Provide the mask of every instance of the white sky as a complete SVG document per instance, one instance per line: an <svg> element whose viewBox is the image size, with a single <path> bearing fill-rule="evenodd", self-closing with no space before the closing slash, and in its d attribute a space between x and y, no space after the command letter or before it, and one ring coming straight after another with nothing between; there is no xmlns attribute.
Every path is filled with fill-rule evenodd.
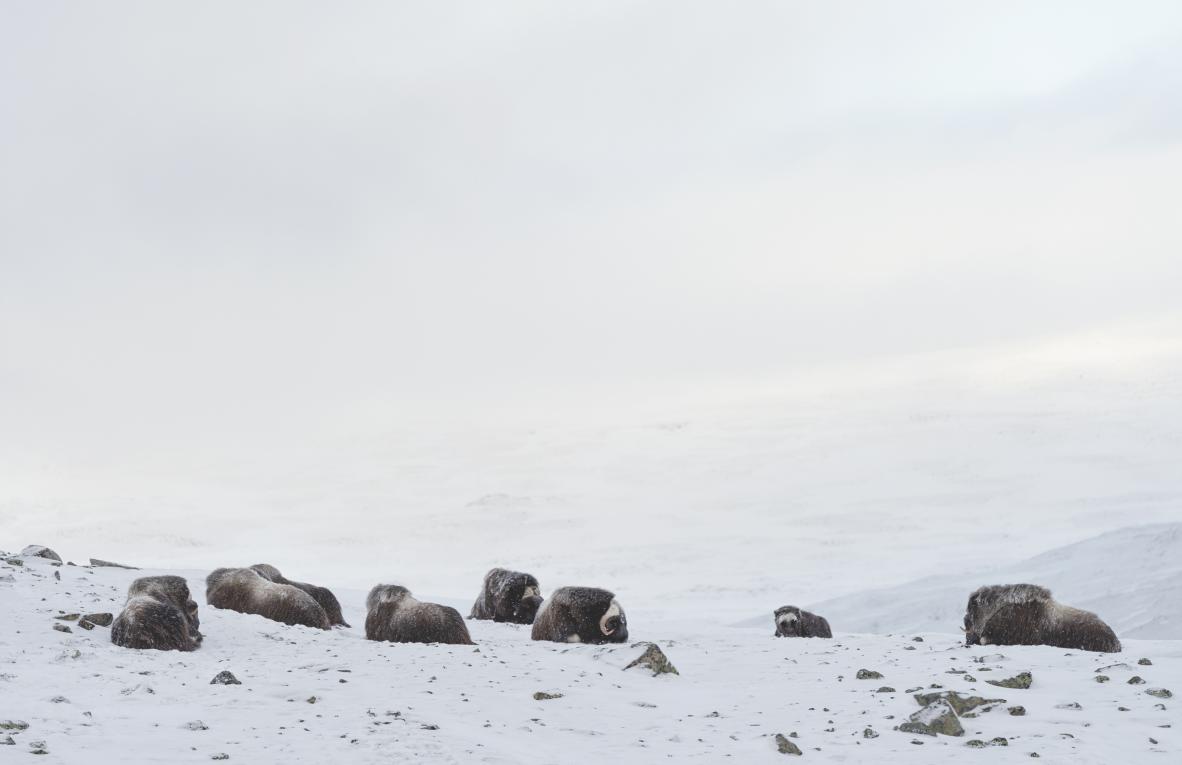
<svg viewBox="0 0 1182 765"><path fill-rule="evenodd" d="M0 429L9 453L139 432L217 440L282 420L324 425L366 406L397 410L494 408L571 389L573 401L656 381L773 375L827 363L1034 341L1112 326L1143 326L1175 312L1182 275L1182 2L1022 2L460 3L6 3L0 13Z"/></svg>

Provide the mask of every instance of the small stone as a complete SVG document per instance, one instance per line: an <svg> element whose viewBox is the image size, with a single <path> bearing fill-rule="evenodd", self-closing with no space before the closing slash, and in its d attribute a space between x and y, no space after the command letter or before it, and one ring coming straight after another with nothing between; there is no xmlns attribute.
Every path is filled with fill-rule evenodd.
<svg viewBox="0 0 1182 765"><path fill-rule="evenodd" d="M883 686L874 691L877 693L894 693L896 692L895 688L888 686Z"/></svg>
<svg viewBox="0 0 1182 765"><path fill-rule="evenodd" d="M1147 658L1140 658L1137 663L1142 666L1151 666L1152 664L1151 660Z"/></svg>
<svg viewBox="0 0 1182 765"><path fill-rule="evenodd" d="M871 739L879 737L880 734L871 728L868 727L863 730L862 735L864 739Z"/></svg>
<svg viewBox="0 0 1182 765"><path fill-rule="evenodd" d="M94 567L108 567L132 570L138 570L138 567L118 563L99 559L90 558L90 565Z"/></svg>
<svg viewBox="0 0 1182 765"><path fill-rule="evenodd" d="M1106 675L1094 675L1094 681L1098 683L1105 683L1110 681L1110 677Z"/></svg>
<svg viewBox="0 0 1182 765"><path fill-rule="evenodd" d="M539 691L533 694L534 700L538 701L558 699L563 697L563 694L559 693L551 693Z"/></svg>
<svg viewBox="0 0 1182 765"><path fill-rule="evenodd" d="M641 645L647 646L643 654L627 665L624 669L627 670L638 666L651 670L654 677L663 674L672 674L679 675L678 671L659 647L654 643L639 643L632 647L637 647Z"/></svg>
<svg viewBox="0 0 1182 765"><path fill-rule="evenodd" d="M915 636L910 639L914 642L924 642L924 638L920 636Z"/></svg>
<svg viewBox="0 0 1182 765"><path fill-rule="evenodd" d="M1018 705L1014 706L1008 707L1008 711L1011 716L1025 716L1026 712L1024 706Z"/></svg>
<svg viewBox="0 0 1182 765"><path fill-rule="evenodd" d="M927 706L941 699L949 703L957 715L962 715L986 704L1005 703L1005 699L988 699L978 696L964 696L951 690L941 693L914 694L913 698L922 706Z"/></svg>
<svg viewBox="0 0 1182 765"><path fill-rule="evenodd" d="M204 731L210 729L202 720L195 720L185 724L183 727L191 731Z"/></svg>
<svg viewBox="0 0 1182 765"><path fill-rule="evenodd" d="M1147 684L1145 680L1139 676L1133 675L1127 682L1128 684L1133 685L1140 685Z"/></svg>
<svg viewBox="0 0 1182 765"><path fill-rule="evenodd" d="M788 738L778 732L775 736L775 742L779 753L799 756L803 754L801 749L793 742Z"/></svg>
<svg viewBox="0 0 1182 765"><path fill-rule="evenodd" d="M53 627L54 630L65 633L72 633L71 628L63 624L54 624Z"/></svg>
<svg viewBox="0 0 1182 765"><path fill-rule="evenodd" d="M319 700L318 696L313 695L306 699L306 703L310 704L314 704L318 702Z"/></svg>
<svg viewBox="0 0 1182 765"><path fill-rule="evenodd" d="M49 702L57 704L64 703L70 703L67 697L60 695L58 695L51 698Z"/></svg>
<svg viewBox="0 0 1182 765"><path fill-rule="evenodd" d="M47 749L46 742L42 741L34 741L30 743L30 754L39 755L46 755L49 753Z"/></svg>
<svg viewBox="0 0 1182 765"><path fill-rule="evenodd" d="M1008 740L1003 737L996 737L991 739L989 743L990 746L1008 746Z"/></svg>
<svg viewBox="0 0 1182 765"><path fill-rule="evenodd" d="M879 672L873 670L863 669L859 669L856 674L856 678L860 680L873 679L880 679L884 676Z"/></svg>
<svg viewBox="0 0 1182 765"><path fill-rule="evenodd" d="M1165 699L1172 698L1173 693L1169 690L1164 688L1153 688L1145 690L1145 693L1152 696Z"/></svg>
<svg viewBox="0 0 1182 765"><path fill-rule="evenodd" d="M1032 682L1032 675L1029 671L1024 671L1010 678L999 680L986 680L985 682L995 686L1016 689L1030 689Z"/></svg>
<svg viewBox="0 0 1182 765"><path fill-rule="evenodd" d="M948 700L941 698L931 703L911 715L908 721L900 725L898 729L904 732L935 736L939 734L951 736L962 736L964 731L954 710Z"/></svg>
<svg viewBox="0 0 1182 765"><path fill-rule="evenodd" d="M971 675L966 673L965 675L964 673L963 679L967 682L976 682L976 678L975 677Z"/></svg>
<svg viewBox="0 0 1182 765"><path fill-rule="evenodd" d="M70 613L66 614L62 614L53 618L63 621L70 622L74 622L79 620L81 614L75 613Z"/></svg>
<svg viewBox="0 0 1182 765"><path fill-rule="evenodd" d="M16 741L10 736L6 736L2 739L0 739L0 745L15 745Z"/></svg>
<svg viewBox="0 0 1182 765"><path fill-rule="evenodd" d="M82 617L82 618L97 626L108 627L113 623L114 617L112 613L106 612L97 613L87 614Z"/></svg>
<svg viewBox="0 0 1182 765"><path fill-rule="evenodd" d="M29 725L28 723L22 720L0 720L0 731L22 731L28 729Z"/></svg>
<svg viewBox="0 0 1182 765"><path fill-rule="evenodd" d="M1058 709L1073 710L1081 710L1082 706L1077 702L1069 702L1065 703L1058 704L1054 707Z"/></svg>
<svg viewBox="0 0 1182 765"><path fill-rule="evenodd" d="M95 626L92 622L83 619L78 622L79 627L85 630L93 630Z"/></svg>
<svg viewBox="0 0 1182 765"><path fill-rule="evenodd" d="M6 558L5 561L7 564L18 567L24 567L24 562L19 558L12 557L10 558Z"/></svg>
<svg viewBox="0 0 1182 765"><path fill-rule="evenodd" d="M980 739L973 739L966 742L965 746L972 748L985 748L989 745L986 742Z"/></svg>
<svg viewBox="0 0 1182 765"><path fill-rule="evenodd" d="M210 684L233 685L238 685L242 683L229 671L220 671L210 682Z"/></svg>
<svg viewBox="0 0 1182 765"><path fill-rule="evenodd" d="M226 760L231 759L229 755L225 753L218 753L211 755L211 760Z"/></svg>

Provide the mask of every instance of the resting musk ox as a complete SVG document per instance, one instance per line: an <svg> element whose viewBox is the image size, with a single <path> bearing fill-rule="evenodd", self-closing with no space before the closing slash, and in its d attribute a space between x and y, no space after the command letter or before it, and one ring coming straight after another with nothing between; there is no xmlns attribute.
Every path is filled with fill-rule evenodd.
<svg viewBox="0 0 1182 765"><path fill-rule="evenodd" d="M558 642L598 644L627 641L628 635L626 615L612 592L603 589L583 587L563 587L554 591L536 616L531 633L532 639Z"/></svg>
<svg viewBox="0 0 1182 765"><path fill-rule="evenodd" d="M485 576L482 590L471 611L469 618L523 624L532 624L543 599L541 598L538 580L530 574L493 567Z"/></svg>
<svg viewBox="0 0 1182 765"><path fill-rule="evenodd" d="M257 615L290 625L300 625L328 630L331 626L328 615L311 595L296 587L271 581L252 568L222 568L214 571L207 577L207 601L211 606Z"/></svg>
<svg viewBox="0 0 1182 765"><path fill-rule="evenodd" d="M309 594L321 607L325 612L331 625L350 627L344 620L340 604L338 600L330 590L324 587L290 580L284 577L278 569L268 564L255 564L252 568L266 579L276 583L293 586Z"/></svg>
<svg viewBox="0 0 1182 765"><path fill-rule="evenodd" d="M966 645L1046 645L1064 648L1103 652L1120 652L1121 645L1111 628L1093 613L1061 604L1055 601L1047 588L1029 584L983 586L969 596L964 622Z"/></svg>
<svg viewBox="0 0 1182 765"><path fill-rule="evenodd" d="M203 637L199 631L198 606L191 598L186 582L182 577L167 575L135 579L129 588L127 601L123 610L113 622L111 630L111 641L116 645L129 648L192 651L200 645Z"/></svg>
<svg viewBox="0 0 1182 765"><path fill-rule="evenodd" d="M376 585L367 596L366 636L369 640L394 642L435 643L473 645L468 630L460 613L452 607L417 601L406 587L395 585Z"/></svg>
<svg viewBox="0 0 1182 765"><path fill-rule="evenodd" d="M780 637L802 637L833 638L830 626L826 619L794 606L782 606L773 613L776 627L775 636Z"/></svg>

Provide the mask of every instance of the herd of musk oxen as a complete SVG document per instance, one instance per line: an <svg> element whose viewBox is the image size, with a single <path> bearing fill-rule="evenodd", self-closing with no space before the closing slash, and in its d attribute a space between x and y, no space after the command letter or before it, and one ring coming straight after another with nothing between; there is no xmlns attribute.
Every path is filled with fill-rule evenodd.
<svg viewBox="0 0 1182 765"><path fill-rule="evenodd" d="M564 643L622 643L629 637L626 615L612 591L589 587L560 587L544 600L538 579L529 574L495 567L486 576L468 618L532 625L531 639ZM982 586L969 596L963 623L966 645L1040 645L1100 652L1119 652L1122 646L1111 628L1094 613L1057 603L1047 588L1030 584ZM325 587L288 580L272 565L258 564L243 568L219 568L206 578L206 600L210 606L264 617L285 624L318 628L347 627L338 599ZM126 605L112 624L111 641L122 647L193 651L201 645L197 603L191 597L184 577L165 575L139 578L130 584ZM365 632L369 640L409 643L473 644L464 620L456 608L417 600L405 586L379 583L367 594ZM832 632L827 619L789 604L774 610L775 637L832 638ZM25 553L62 560L48 548L32 545Z"/></svg>

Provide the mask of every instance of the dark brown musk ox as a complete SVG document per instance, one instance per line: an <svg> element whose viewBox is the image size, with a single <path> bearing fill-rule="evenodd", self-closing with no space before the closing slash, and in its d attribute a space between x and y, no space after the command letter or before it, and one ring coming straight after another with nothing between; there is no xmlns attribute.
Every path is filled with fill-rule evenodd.
<svg viewBox="0 0 1182 765"><path fill-rule="evenodd" d="M206 580L207 586L206 595L209 605L242 613L259 615L271 620L290 625L299 625L322 629L330 629L331 625L327 614L311 595L292 585L273 582L252 568L220 568L210 573Z"/></svg>
<svg viewBox="0 0 1182 765"><path fill-rule="evenodd" d="M522 624L532 624L542 601L538 580L530 574L493 567L485 576L481 592L471 610L469 618L473 619Z"/></svg>
<svg viewBox="0 0 1182 765"><path fill-rule="evenodd" d="M185 579L179 576L165 575L139 578L133 581L129 588L125 607L112 624L111 641L116 645L128 648L189 651L196 650L203 638L199 630L198 606L192 599Z"/></svg>
<svg viewBox="0 0 1182 765"><path fill-rule="evenodd" d="M413 597L408 589L402 586L378 584L367 595L366 638L370 640L404 643L436 643L469 645L473 644L466 625L460 613L452 607L419 601Z"/></svg>
<svg viewBox="0 0 1182 765"><path fill-rule="evenodd" d="M351 627L344 621L341 606L335 595L327 588L311 584L289 580L274 566L267 564L256 564L250 567L270 581L295 587L309 594L321 607L325 612L332 626Z"/></svg>
<svg viewBox="0 0 1182 765"><path fill-rule="evenodd" d="M1057 603L1047 588L1029 584L982 586L970 595L964 620L967 645L1046 645L1062 648L1103 652L1120 652L1121 645L1113 630L1094 613Z"/></svg>
<svg viewBox="0 0 1182 765"><path fill-rule="evenodd" d="M573 643L587 643L596 644L624 642L628 639L626 615L612 592L603 589L584 587L563 587L554 591L538 613L534 621L531 636L533 640Z"/></svg>
<svg viewBox="0 0 1182 765"><path fill-rule="evenodd" d="M779 607L774 613L774 620L776 628L774 635L778 637L833 638L832 632L829 624L825 618L791 605Z"/></svg>

